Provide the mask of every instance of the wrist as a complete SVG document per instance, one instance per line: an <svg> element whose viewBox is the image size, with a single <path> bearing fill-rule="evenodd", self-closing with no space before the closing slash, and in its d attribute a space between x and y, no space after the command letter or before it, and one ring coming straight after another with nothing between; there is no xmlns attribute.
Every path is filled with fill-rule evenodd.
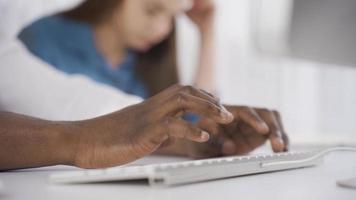
<svg viewBox="0 0 356 200"><path fill-rule="evenodd" d="M79 127L74 123L76 122L65 122L60 124L56 124L56 129L54 139L54 143L52 152L58 162L57 164L75 166L76 155L77 149L80 133L81 132Z"/></svg>
<svg viewBox="0 0 356 200"><path fill-rule="evenodd" d="M214 23L212 22L208 22L204 23L200 25L197 26L200 33L203 38L205 37L209 37L213 35L214 31Z"/></svg>
<svg viewBox="0 0 356 200"><path fill-rule="evenodd" d="M213 26L208 26L210 27L199 28L200 38L201 43L201 47L204 48L206 46L208 48L212 48L213 43L214 45L215 35L215 31Z"/></svg>

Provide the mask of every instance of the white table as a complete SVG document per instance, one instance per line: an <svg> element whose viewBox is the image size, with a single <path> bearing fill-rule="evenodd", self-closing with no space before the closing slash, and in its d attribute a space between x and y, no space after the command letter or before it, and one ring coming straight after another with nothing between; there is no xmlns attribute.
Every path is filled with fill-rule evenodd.
<svg viewBox="0 0 356 200"><path fill-rule="evenodd" d="M27 200L33 199L38 200L75 200L79 199L120 200L126 199L151 200L157 200L162 199L166 200L175 199L179 200L188 199L219 199L230 200L244 199L283 200L302 199L339 200L356 200L356 190L342 188L336 185L337 180L356 177L356 154L348 152L339 152L328 155L325 160L324 164L316 167L272 173L234 178L168 188L153 188L143 183L114 183L98 184L76 185L56 185L48 183L47 179L49 174L55 172L74 169L67 167L52 167L5 173L0 173L0 179L4 185L0 191L0 199ZM150 163L170 161L178 159L178 158L159 157L155 156L146 158L137 162L138 164L143 163Z"/></svg>

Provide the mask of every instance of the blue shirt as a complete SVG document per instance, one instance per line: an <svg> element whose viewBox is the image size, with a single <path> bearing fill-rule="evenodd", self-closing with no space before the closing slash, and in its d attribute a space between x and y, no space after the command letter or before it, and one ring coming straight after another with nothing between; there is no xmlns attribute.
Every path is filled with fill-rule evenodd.
<svg viewBox="0 0 356 200"><path fill-rule="evenodd" d="M127 93L147 98L147 91L144 85L135 72L136 71L137 53L131 50L127 50L127 55L122 64L115 69L111 67L97 50L95 46L92 27L88 24L72 20L61 16L56 15L43 18L26 27L19 35L19 39L24 43L31 52L58 69L69 74L82 74L87 76L98 82L110 85L119 89Z"/></svg>

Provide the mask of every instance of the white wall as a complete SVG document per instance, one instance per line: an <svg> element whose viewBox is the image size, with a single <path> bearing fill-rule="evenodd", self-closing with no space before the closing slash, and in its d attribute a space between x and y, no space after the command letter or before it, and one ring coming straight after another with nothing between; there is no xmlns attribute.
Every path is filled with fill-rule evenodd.
<svg viewBox="0 0 356 200"><path fill-rule="evenodd" d="M274 108L280 110L283 116L286 128L290 135L293 143L299 142L352 143L356 143L356 68L334 66L305 61L279 57L270 57L260 54L257 50L256 40L262 40L269 45L276 45L273 51L277 52L286 47L284 42L286 38L282 33L289 32L283 25L288 25L288 18L284 20L262 13L263 20L256 22L256 6L276 6L275 13L280 16L282 7L290 11L290 4L286 3L280 4L269 4L265 1L235 0L216 0L219 10L217 20L218 59L217 72L220 93L224 101L229 103L250 105ZM192 25L184 18L179 20L179 51L179 55L184 83L191 83L196 61L196 51L199 43L196 31L192 30ZM261 32L255 32L262 27L266 27L261 37ZM279 34L280 40L275 36ZM287 18L286 12L282 13ZM273 15L273 11L268 14Z"/></svg>
<svg viewBox="0 0 356 200"><path fill-rule="evenodd" d="M237 104L244 104L275 108L281 111L288 131L293 141L311 141L315 140L327 142L334 141L351 142L356 140L356 70L350 67L328 66L305 61L297 61L286 58L268 57L259 54L255 49L256 37L256 19L250 18L256 14L255 8L257 0L215 0L218 7L217 28L217 53L218 57L217 74L220 93L222 98L225 102ZM6 24L7 30L0 30L0 38L13 37L21 26L42 15L72 6L82 0L11 0L11 5L8 0L0 0L0 24ZM184 83L191 83L196 64L197 48L199 44L197 32L186 18L182 17L179 20L179 61L182 67L181 72ZM270 27L279 27L279 30L285 30L280 26L283 22L277 20L277 24ZM266 20L272 23L276 20ZM273 36L263 39L267 40ZM17 12L13 12L14 8Z"/></svg>

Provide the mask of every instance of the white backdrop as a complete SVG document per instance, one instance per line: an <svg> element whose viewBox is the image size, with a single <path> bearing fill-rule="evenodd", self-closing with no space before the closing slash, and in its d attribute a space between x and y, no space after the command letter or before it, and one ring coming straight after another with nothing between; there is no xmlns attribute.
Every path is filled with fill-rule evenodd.
<svg viewBox="0 0 356 200"><path fill-rule="evenodd" d="M278 54L286 50L285 35L288 31L288 15L292 1L277 0L273 3L265 0L215 0L218 6L217 29L217 50L218 58L217 71L220 94L225 102L274 108L280 110L284 118L284 122L293 142L350 143L356 143L356 67L336 66L315 63L311 61L294 60L286 57L269 56L263 55L256 50L262 44ZM191 83L196 61L196 52L198 45L197 33L187 19L183 17L179 21L179 57L182 68L181 72L184 83ZM272 12L266 13L257 9L261 6L271 6ZM260 19L253 18L259 12Z"/></svg>
<svg viewBox="0 0 356 200"><path fill-rule="evenodd" d="M293 142L328 142L356 143L356 69L351 67L327 66L307 61L300 61L278 57L268 57L260 54L255 50L256 42L262 38L277 51L284 47L283 42L283 23L281 13L286 16L282 9L288 9L288 3L269 3L264 0L264 6L275 6L278 17L264 13L262 22L251 17L256 16L256 3L261 0L215 0L218 7L217 26L217 53L218 57L217 70L218 84L221 97L226 102L274 108L280 110L284 118L284 122ZM82 0L0 0L0 23L8 28L0 30L0 44L2 39L14 36L23 25L43 15L72 6ZM178 25L179 37L179 59L183 83L191 83L195 68L197 49L199 42L196 31L186 18L180 16ZM256 24L265 30L262 34L256 31ZM278 37L274 34L268 34L275 31Z"/></svg>

